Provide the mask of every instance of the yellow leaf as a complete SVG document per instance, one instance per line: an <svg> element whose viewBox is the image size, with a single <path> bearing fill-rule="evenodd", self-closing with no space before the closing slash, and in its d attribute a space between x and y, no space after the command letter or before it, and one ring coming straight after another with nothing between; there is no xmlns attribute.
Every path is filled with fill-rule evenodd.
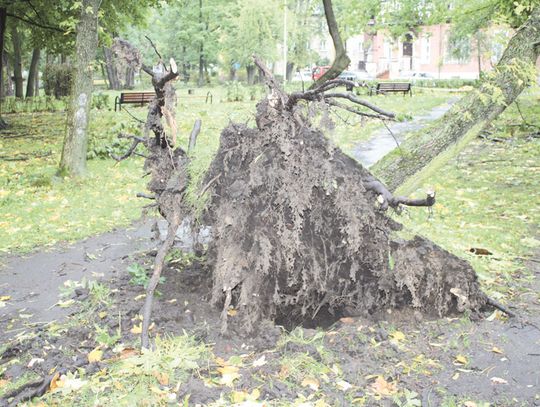
<svg viewBox="0 0 540 407"><path fill-rule="evenodd" d="M253 362L253 366L255 367L259 367L265 365L267 362L265 358L265 355L262 356Z"/></svg>
<svg viewBox="0 0 540 407"><path fill-rule="evenodd" d="M52 379L50 383L50 390L53 391L61 386L59 382L60 373L56 372Z"/></svg>
<svg viewBox="0 0 540 407"><path fill-rule="evenodd" d="M459 372L456 372L452 377L453 380L457 380L459 378L460 374Z"/></svg>
<svg viewBox="0 0 540 407"><path fill-rule="evenodd" d="M397 391L397 387L395 383L393 382L387 382L382 376L378 376L374 383L371 386L372 390L373 390L378 394L385 396L392 395L396 393Z"/></svg>
<svg viewBox="0 0 540 407"><path fill-rule="evenodd" d="M403 332L399 331L396 331L391 334L390 333L391 338L398 342L401 341L405 340L405 335Z"/></svg>
<svg viewBox="0 0 540 407"><path fill-rule="evenodd" d="M494 346L492 349L492 352L500 354L501 354L505 353L499 348Z"/></svg>
<svg viewBox="0 0 540 407"><path fill-rule="evenodd" d="M141 334L142 332L142 323L137 324L139 325L135 325L131 328L130 332L134 334Z"/></svg>
<svg viewBox="0 0 540 407"><path fill-rule="evenodd" d="M466 357L462 355L457 355L454 361L454 364L465 365L469 362L468 361Z"/></svg>
<svg viewBox="0 0 540 407"><path fill-rule="evenodd" d="M107 315L107 312L106 311L102 311L98 313L98 315L100 319L104 319Z"/></svg>
<svg viewBox="0 0 540 407"><path fill-rule="evenodd" d="M89 363L93 363L97 362L101 360L103 355L103 351L101 351L99 347L97 347L88 354L88 359Z"/></svg>
<svg viewBox="0 0 540 407"><path fill-rule="evenodd" d="M11 296L0 296L0 301L7 301L11 299Z"/></svg>
<svg viewBox="0 0 540 407"><path fill-rule="evenodd" d="M236 404L238 404L244 402L246 399L248 394L246 392L242 391L233 391L231 394L231 401Z"/></svg>
<svg viewBox="0 0 540 407"><path fill-rule="evenodd" d="M235 366L224 366L217 369L218 371L222 376L220 380L220 383L224 385L232 387L234 381L240 377L240 376L239 372L238 374L239 368Z"/></svg>
<svg viewBox="0 0 540 407"><path fill-rule="evenodd" d="M304 387L308 387L312 389L313 391L317 391L318 390L320 386L320 382L316 379L307 377L308 378L304 378L301 384Z"/></svg>
<svg viewBox="0 0 540 407"><path fill-rule="evenodd" d="M227 314L230 316L235 316L237 314L237 310L231 308L231 310L230 308L227 312Z"/></svg>
<svg viewBox="0 0 540 407"><path fill-rule="evenodd" d="M9 381L4 379L0 379L0 389L5 386L9 383Z"/></svg>

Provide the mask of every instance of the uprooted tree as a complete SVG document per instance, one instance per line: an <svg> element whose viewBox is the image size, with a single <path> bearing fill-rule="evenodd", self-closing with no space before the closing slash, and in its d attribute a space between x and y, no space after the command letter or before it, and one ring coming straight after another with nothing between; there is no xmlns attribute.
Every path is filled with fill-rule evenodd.
<svg viewBox="0 0 540 407"><path fill-rule="evenodd" d="M148 328L150 324L153 295L163 269L165 256L173 244L177 229L184 218L191 219L193 229L202 224L212 227L212 238L206 253L213 280L209 299L221 311L222 333L234 328L255 334L261 320L271 320L289 327L304 324L316 325L331 322L344 315L373 315L391 308L411 307L427 315L440 316L468 310L475 313L488 304L510 312L490 299L481 291L475 272L468 263L419 236L407 241L396 235L402 226L386 214L389 207L399 210L401 205L430 206L435 202L434 192L419 200L395 196L372 174L330 142L313 120L315 113L338 107L361 115L390 119L393 115L347 92L338 92L337 87L354 85L346 80L331 79L305 92L285 93L261 61L253 57L269 89L268 95L257 104L256 128L232 123L222 131L219 148L196 195L206 203L203 213L195 220L186 193L190 180L188 168L190 157L182 148L176 147L175 92L171 82L177 77L176 64L172 60L169 68L161 61L153 68L141 64L139 53L125 41L118 41L117 52L150 74L157 96L150 105L143 138L133 137L132 148L120 159L127 158L141 142L149 151L145 164L150 180L148 186L159 212L169 223L167 237L158 250L143 310L142 347L149 347ZM237 311L233 317L229 311L232 307Z"/></svg>

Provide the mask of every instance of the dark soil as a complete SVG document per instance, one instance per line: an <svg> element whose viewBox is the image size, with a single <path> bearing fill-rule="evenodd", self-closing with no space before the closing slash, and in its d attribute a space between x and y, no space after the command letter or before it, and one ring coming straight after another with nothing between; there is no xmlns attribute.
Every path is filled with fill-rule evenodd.
<svg viewBox="0 0 540 407"><path fill-rule="evenodd" d="M398 387L416 391L424 406L438 406L450 401L487 401L499 406L540 405L540 332L535 326L499 317L494 320L472 321L466 317L424 320L420 313L407 310L385 312L384 321L364 318L344 318L324 331L320 344L289 341L277 343L283 330L270 324L259 330L260 336L247 338L231 330L224 338L219 334L220 320L219 310L210 305L211 289L211 273L204 264L196 261L187 266L171 265L164 270L166 282L157 288L161 293L155 303L153 336L158 333L181 334L184 330L207 343L213 343L213 353L224 358L253 352L257 355L265 355L267 362L264 366L243 368L238 388L261 388L261 399L293 400L300 393L307 395L311 392L283 374L282 359L293 356L306 355L329 366L337 363L343 372L342 378L354 386L353 390L339 391L332 382L321 382L320 390L336 406L347 406L356 397L367 397L367 405L393 405L389 398L377 400L369 396L374 375L383 375L387 381L397 381ZM115 272L108 273L105 282L111 287L112 305L108 308L98 306L89 316L84 313L90 300L86 291L74 292L75 305L70 308L33 311L43 322L69 314L64 325L53 330L39 325L33 330L38 336L21 341L0 359L0 368L8 366L2 377L11 381L29 371L44 377L53 366L69 367L85 359L88 352L95 347L94 323L108 327L112 333L121 325L123 343L138 345L139 336L130 332L142 307L144 287L131 284L126 270L129 252L122 254L111 247L101 251L101 262L92 262L92 271L105 272L114 266ZM536 277L534 285L525 287L515 309L529 322L540 325L540 304L538 300L538 263L529 263ZM200 378L192 377L179 389L179 396L190 394L190 402L208 404L230 390L206 387ZM22 326L19 316L28 305L25 301L33 286L22 285L18 287L11 286L18 298L3 315L2 346L14 334L5 330L7 319L17 326ZM60 264L74 262L73 251L54 253L55 262L27 269L27 279L56 275ZM119 231L79 243L73 248L98 250L104 243L126 235L136 236L140 233ZM39 304L55 304L57 289L41 290ZM38 253L24 259L10 258L8 264L9 270L18 262L30 264L48 255ZM303 338L315 338L319 331L303 328ZM151 265L152 255L139 256L134 261ZM27 364L35 356L45 360L28 369ZM396 339L395 331L403 332L404 340ZM102 319L97 316L98 311L107 311L107 316ZM460 363L458 355L465 357L466 363ZM147 234L149 229L142 229L141 235ZM6 269L0 273L5 279ZM63 278L75 276L70 273Z"/></svg>

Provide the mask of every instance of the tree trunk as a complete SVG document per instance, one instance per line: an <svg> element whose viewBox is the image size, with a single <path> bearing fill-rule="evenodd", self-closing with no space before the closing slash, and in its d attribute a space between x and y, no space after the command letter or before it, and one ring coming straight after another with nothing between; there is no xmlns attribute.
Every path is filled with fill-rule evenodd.
<svg viewBox="0 0 540 407"><path fill-rule="evenodd" d="M198 76L198 86L203 86L205 81L204 80L204 58L203 51L204 49L202 43L200 46L199 63L198 71L199 69Z"/></svg>
<svg viewBox="0 0 540 407"><path fill-rule="evenodd" d="M256 71L255 66L251 64L246 66L247 80L247 84L249 85L253 85L255 80L255 75Z"/></svg>
<svg viewBox="0 0 540 407"><path fill-rule="evenodd" d="M288 63L287 64L286 75L286 79L287 81L291 81L292 80L295 64L290 62Z"/></svg>
<svg viewBox="0 0 540 407"><path fill-rule="evenodd" d="M82 5L80 21L77 27L75 65L75 72L73 80L72 97L68 121L68 129L64 143L60 165L60 172L75 176L83 176L86 171L86 161L88 134L88 118L93 88L93 72L92 67L96 54L98 43L98 11L102 0L83 0Z"/></svg>
<svg viewBox="0 0 540 407"><path fill-rule="evenodd" d="M35 87L34 96L39 96L40 94L39 89L40 85L39 74L39 64L38 67L35 77L35 79L34 83Z"/></svg>
<svg viewBox="0 0 540 407"><path fill-rule="evenodd" d="M124 88L127 89L133 89L134 87L134 70L133 68L128 66L127 68L126 66L125 81Z"/></svg>
<svg viewBox="0 0 540 407"><path fill-rule="evenodd" d="M11 69L10 58L8 54L4 50L3 61L4 59L5 73L5 77L4 86L5 84L4 93L5 91L4 96L14 96L14 86L11 73Z"/></svg>
<svg viewBox="0 0 540 407"><path fill-rule="evenodd" d="M104 54L105 64L109 85L109 89L116 90L120 90L121 88L120 82L114 59L114 56L110 48L104 47L103 50Z"/></svg>
<svg viewBox="0 0 540 407"><path fill-rule="evenodd" d="M32 55L32 57L28 75L26 94L26 97L31 97L35 96L37 78L38 76L38 70L40 55L40 49L34 48Z"/></svg>
<svg viewBox="0 0 540 407"><path fill-rule="evenodd" d="M540 53L540 6L537 6L527 21L515 34L510 41L501 59L494 70L486 74L479 88L470 92L458 102L441 118L422 131L422 134L411 137L401 144L400 148L386 156L371 169L386 183L390 191L394 190L420 171L428 172L427 166L440 154L455 144L463 145L479 132L485 124L489 123L502 113L520 94L533 79L535 70L534 65ZM429 166L429 171L444 162L444 156ZM413 180L404 186L404 190L409 190L414 187ZM415 181L421 179L421 174L414 177Z"/></svg>
<svg viewBox="0 0 540 407"><path fill-rule="evenodd" d="M12 26L12 31L11 31L13 46L14 67L15 89L15 96L18 98L24 98L23 83L22 68L21 47L20 36L17 28L17 24L14 23Z"/></svg>
<svg viewBox="0 0 540 407"><path fill-rule="evenodd" d="M4 54L5 56L4 49L5 30L6 24L6 13L7 11L5 7L1 7L0 10L0 100L4 98L5 94L4 73L4 63L5 61ZM0 114L0 122L2 122Z"/></svg>

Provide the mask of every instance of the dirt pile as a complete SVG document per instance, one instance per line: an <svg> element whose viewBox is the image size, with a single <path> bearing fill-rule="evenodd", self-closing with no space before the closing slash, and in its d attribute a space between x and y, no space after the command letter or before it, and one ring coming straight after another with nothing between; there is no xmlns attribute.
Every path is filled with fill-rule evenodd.
<svg viewBox="0 0 540 407"><path fill-rule="evenodd" d="M392 232L401 227L381 210L378 194L364 185L374 179L370 173L329 141L321 131L311 126L300 114L300 108L291 110L280 109L270 97L258 104L257 129L232 124L222 132L220 148L207 174L207 181L214 180L210 191L211 197L206 219L213 227L213 239L209 248L209 259L213 269L212 303L222 309L222 330L227 331L229 322L237 323L242 330L254 333L261 320L270 319L289 327L301 324L309 326L331 323L343 315L366 315L391 307L413 306L426 314L439 316L467 310L478 311L487 301L480 289L475 272L469 264L419 236L409 241L392 238ZM239 314L234 318L227 318L232 307Z"/></svg>

